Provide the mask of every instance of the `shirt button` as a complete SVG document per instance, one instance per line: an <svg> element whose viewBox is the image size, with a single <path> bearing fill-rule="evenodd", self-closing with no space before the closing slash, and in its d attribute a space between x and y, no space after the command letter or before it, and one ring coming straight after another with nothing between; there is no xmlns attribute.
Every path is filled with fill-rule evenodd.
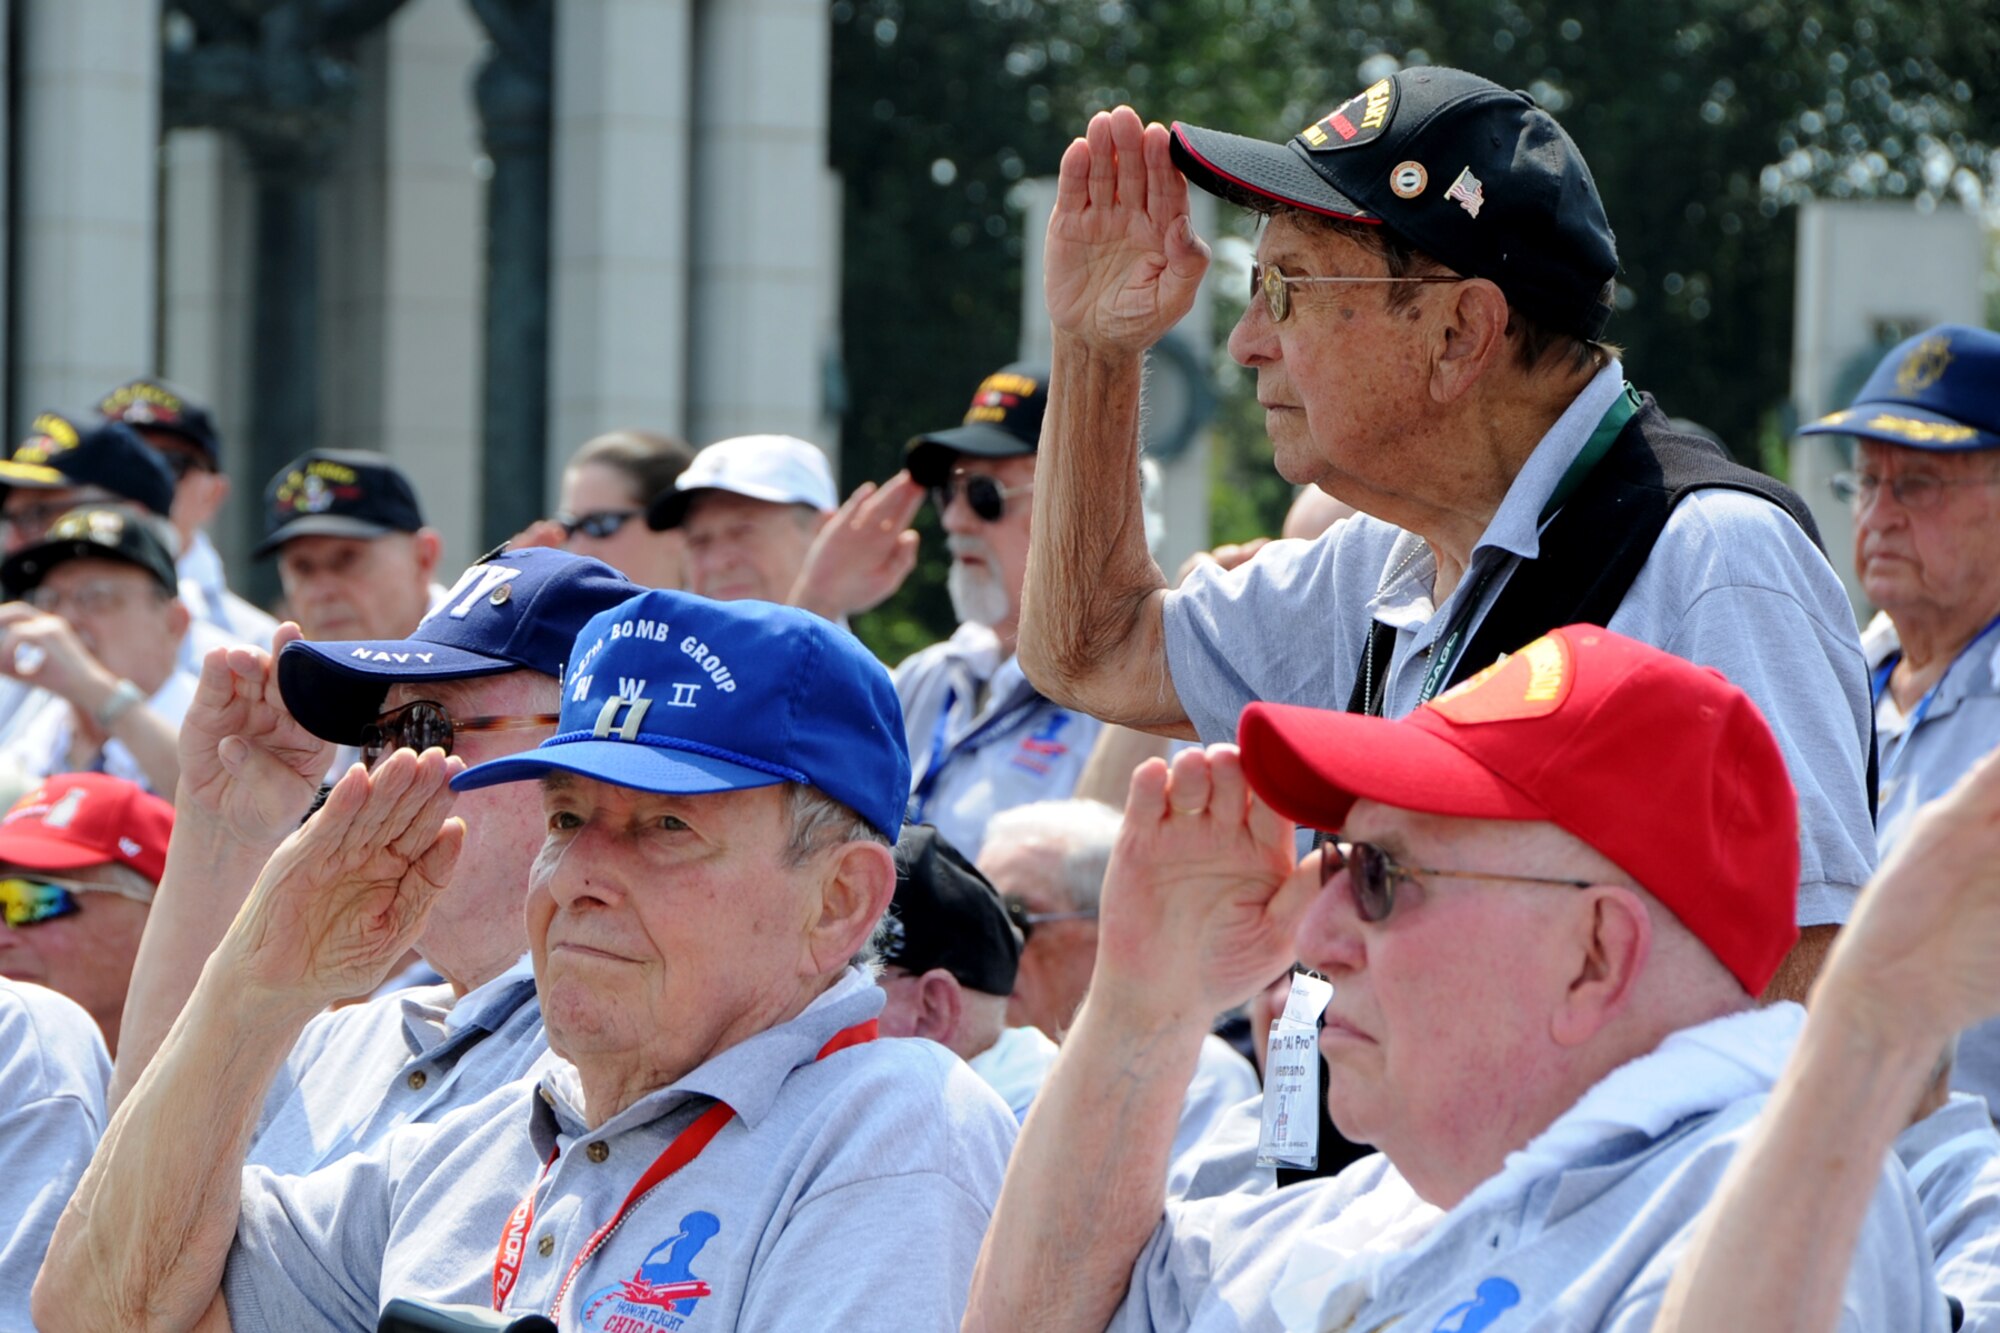
<svg viewBox="0 0 2000 1333"><path fill-rule="evenodd" d="M418 1091L424 1088L427 1082L427 1075L422 1069L410 1073L407 1079L407 1086L413 1091Z"/></svg>
<svg viewBox="0 0 2000 1333"><path fill-rule="evenodd" d="M594 1163L603 1163L608 1157L609 1152L608 1144L600 1140L591 1142L586 1149L586 1153L590 1161Z"/></svg>
<svg viewBox="0 0 2000 1333"><path fill-rule="evenodd" d="M548 1258L552 1256L555 1246L554 1238L552 1232L542 1235L537 1245L537 1251L541 1257Z"/></svg>

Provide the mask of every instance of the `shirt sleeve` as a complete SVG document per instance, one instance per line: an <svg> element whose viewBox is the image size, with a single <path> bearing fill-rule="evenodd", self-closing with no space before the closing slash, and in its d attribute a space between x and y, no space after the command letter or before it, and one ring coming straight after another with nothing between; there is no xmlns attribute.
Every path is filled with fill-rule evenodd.
<svg viewBox="0 0 2000 1333"><path fill-rule="evenodd" d="M378 1318L382 1264L390 1232L393 1192L392 1137L372 1151L350 1155L329 1166L301 1176L283 1176L257 1165L244 1168L238 1231L227 1263L223 1287L233 1326L242 1329L284 1329L288 1333L374 1328Z"/></svg>

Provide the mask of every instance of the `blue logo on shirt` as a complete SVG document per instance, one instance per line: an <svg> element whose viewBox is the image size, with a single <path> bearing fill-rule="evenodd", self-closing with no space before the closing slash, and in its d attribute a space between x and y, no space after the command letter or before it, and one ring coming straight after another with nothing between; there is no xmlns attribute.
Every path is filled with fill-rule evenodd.
<svg viewBox="0 0 2000 1333"><path fill-rule="evenodd" d="M1445 1313L1434 1327L1433 1333L1478 1333L1489 1328L1505 1311L1519 1305L1521 1298L1520 1291L1512 1282L1502 1278L1487 1278L1479 1283L1473 1300L1460 1303Z"/></svg>
<svg viewBox="0 0 2000 1333"><path fill-rule="evenodd" d="M678 1231L653 1248L645 1257L634 1277L592 1293L581 1314L582 1327L602 1333L651 1333L655 1330L681 1330L701 1299L713 1294L711 1286L690 1271L697 1255L721 1227L717 1218L704 1210L684 1215Z"/></svg>

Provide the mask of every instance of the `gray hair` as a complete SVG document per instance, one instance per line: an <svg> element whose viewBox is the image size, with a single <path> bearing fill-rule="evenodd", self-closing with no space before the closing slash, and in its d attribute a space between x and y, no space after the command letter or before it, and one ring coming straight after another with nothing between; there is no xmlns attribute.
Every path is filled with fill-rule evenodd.
<svg viewBox="0 0 2000 1333"><path fill-rule="evenodd" d="M789 833L784 856L787 866L798 867L825 850L850 842L868 841L889 847L891 841L847 805L807 785L792 782L785 787ZM850 963L874 977L879 974L882 949L887 941L888 912L884 913Z"/></svg>
<svg viewBox="0 0 2000 1333"><path fill-rule="evenodd" d="M1121 814L1108 805L1092 800L1073 799L1032 803L1000 811L988 821L982 850L1004 844L1051 844L1062 852L1061 881L1073 907L1079 911L1097 907L1113 849L1123 824Z"/></svg>

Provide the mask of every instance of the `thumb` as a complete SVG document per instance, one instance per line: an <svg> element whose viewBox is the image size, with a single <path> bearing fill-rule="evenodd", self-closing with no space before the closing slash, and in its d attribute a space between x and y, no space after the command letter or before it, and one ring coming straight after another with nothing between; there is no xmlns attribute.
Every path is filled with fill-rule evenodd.
<svg viewBox="0 0 2000 1333"><path fill-rule="evenodd" d="M1210 247L1194 230L1189 216L1183 213L1167 231L1166 246L1169 271L1177 278L1198 280L1207 269L1211 255Z"/></svg>

